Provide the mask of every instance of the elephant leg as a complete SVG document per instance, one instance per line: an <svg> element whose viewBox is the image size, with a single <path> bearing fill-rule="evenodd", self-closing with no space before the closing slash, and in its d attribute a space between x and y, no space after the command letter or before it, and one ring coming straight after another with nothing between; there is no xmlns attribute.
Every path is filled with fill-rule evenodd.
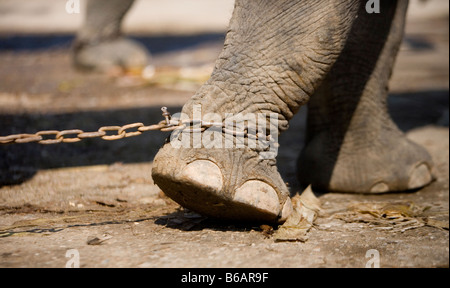
<svg viewBox="0 0 450 288"><path fill-rule="evenodd" d="M406 138L390 118L387 107L388 84L403 35L406 10L408 5L407 1L400 0L396 1L381 1L381 14L369 14L361 12L353 27L346 45L332 69L309 103L307 134L307 143L299 158L298 165L298 173L301 183L329 191L369 193L380 193L392 191L403 191L422 187L433 181L431 156L424 149Z"/></svg>
<svg viewBox="0 0 450 288"><path fill-rule="evenodd" d="M275 114L276 122L268 121L267 126L278 132L286 131L289 121L302 105L306 104L331 68L342 50L362 2L355 0L336 1L260 0L237 0L223 49L217 61L211 77L184 106L182 111L187 117L196 119L197 110L200 106L204 121L225 122L233 115ZM288 189L277 170L275 158L263 156L264 145L226 148L226 135L219 131L218 138L223 147L210 146L208 141L194 144L188 137L187 146L174 146L173 138L160 149L153 162L152 176L156 184L170 197L183 206L208 216L231 219L283 222L292 210ZM256 117L248 117L247 125L254 124ZM209 138L204 131L200 136Z"/></svg>
<svg viewBox="0 0 450 288"><path fill-rule="evenodd" d="M150 55L144 46L135 41L123 37L121 33L121 24L125 15L132 5L135 0L88 0L86 6L86 14L83 25L78 32L73 47L73 60L76 67L87 70L107 71L118 67L127 70L138 70L143 68L147 65Z"/></svg>

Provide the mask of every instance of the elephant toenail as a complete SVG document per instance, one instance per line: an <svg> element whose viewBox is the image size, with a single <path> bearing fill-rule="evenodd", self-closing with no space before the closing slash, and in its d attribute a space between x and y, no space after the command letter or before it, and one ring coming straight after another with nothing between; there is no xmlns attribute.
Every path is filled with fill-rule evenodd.
<svg viewBox="0 0 450 288"><path fill-rule="evenodd" d="M234 197L235 201L255 207L259 210L267 212L274 215L278 215L280 212L280 208L279 199L277 194L273 187L266 183L261 181L255 180L249 180L236 190Z"/></svg>
<svg viewBox="0 0 450 288"><path fill-rule="evenodd" d="M223 186L223 179L221 171L219 167L214 163L208 160L197 160L187 165L183 170L181 174L181 178L186 181L196 185L203 188L212 189L216 191L220 191Z"/></svg>
<svg viewBox="0 0 450 288"><path fill-rule="evenodd" d="M408 189L415 189L420 188L430 183L433 179L432 173L426 164L423 163L416 167L415 167L410 176L408 184Z"/></svg>
<svg viewBox="0 0 450 288"><path fill-rule="evenodd" d="M293 211L293 206L291 201L288 197L284 205L280 215L279 221L280 223L285 222L290 215Z"/></svg>
<svg viewBox="0 0 450 288"><path fill-rule="evenodd" d="M389 191L390 190L388 185L386 183L380 182L372 186L372 188L370 190L371 193L384 193Z"/></svg>

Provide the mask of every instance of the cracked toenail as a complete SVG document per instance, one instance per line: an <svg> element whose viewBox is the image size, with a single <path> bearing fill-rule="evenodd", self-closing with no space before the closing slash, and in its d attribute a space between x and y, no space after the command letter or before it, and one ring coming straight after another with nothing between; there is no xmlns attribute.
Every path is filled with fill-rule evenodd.
<svg viewBox="0 0 450 288"><path fill-rule="evenodd" d="M234 200L238 202L252 206L260 210L268 212L275 215L278 215L280 211L279 199L277 194L273 187L261 181L255 180L250 180L245 182L241 187L237 189L234 196Z"/></svg>
<svg viewBox="0 0 450 288"><path fill-rule="evenodd" d="M414 169L411 174L409 180L408 185L408 189L415 189L420 188L426 185L432 181L433 179L431 172L426 164L421 164L415 168Z"/></svg>
<svg viewBox="0 0 450 288"><path fill-rule="evenodd" d="M202 187L213 189L217 191L221 190L223 186L222 174L219 167L214 163L208 160L197 160L187 165L181 173L181 177L185 180L194 183L199 186Z"/></svg>
<svg viewBox="0 0 450 288"><path fill-rule="evenodd" d="M371 187L370 193L384 193L389 191L389 187L386 183L380 182Z"/></svg>
<svg viewBox="0 0 450 288"><path fill-rule="evenodd" d="M280 217L279 222L285 222L286 220L290 215L293 211L293 206L291 201L290 198L288 198L283 206Z"/></svg>

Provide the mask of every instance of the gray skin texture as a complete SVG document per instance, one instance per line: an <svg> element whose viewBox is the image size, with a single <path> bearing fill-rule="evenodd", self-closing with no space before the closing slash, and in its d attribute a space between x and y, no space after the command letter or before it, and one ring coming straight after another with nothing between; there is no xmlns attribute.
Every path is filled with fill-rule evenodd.
<svg viewBox="0 0 450 288"><path fill-rule="evenodd" d="M324 191L367 193L380 193L418 189L433 181L431 157L423 148L408 140L392 121L387 110L388 83L402 38L408 1L402 0L381 0L381 14L368 14L365 9L366 1L350 0L301 0L237 0L223 49L215 64L215 68L210 78L183 107L183 112L193 116L193 105L202 105L202 114L217 113L225 120L227 113L277 113L280 133L288 129L288 122L303 105L309 104L308 115L307 143L298 160L298 172L301 183ZM231 219L283 222L291 211L288 189L277 170L275 160L262 160L258 149L242 148L225 149L187 148L175 149L167 142L155 157L152 176L156 184L170 197L183 206L209 216Z"/></svg>
<svg viewBox="0 0 450 288"><path fill-rule="evenodd" d="M408 190L422 187L432 180L432 159L425 150L407 139L390 118L387 108L388 84L403 35L407 1L382 1L381 6L383 13L376 15L369 15L360 7L359 16L354 22L344 48L328 74L315 92L309 103L307 144L298 161L299 176L302 183L312 183L315 187L329 191L375 193Z"/></svg>

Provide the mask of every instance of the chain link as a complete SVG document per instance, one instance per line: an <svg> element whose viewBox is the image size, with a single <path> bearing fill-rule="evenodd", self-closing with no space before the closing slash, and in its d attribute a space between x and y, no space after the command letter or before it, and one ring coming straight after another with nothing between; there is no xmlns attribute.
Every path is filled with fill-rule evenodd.
<svg viewBox="0 0 450 288"><path fill-rule="evenodd" d="M266 141L273 141L271 135L266 135L258 133L249 133L248 127L244 127L242 131L237 131L227 128L224 123L218 123L192 119L182 120L171 119L171 116L166 107L161 107L162 115L165 119L161 121L157 124L146 126L142 123L134 123L121 126L104 126L93 132L85 132L79 129L65 130L61 131L53 130L40 131L33 134L17 134L5 136L0 136L0 145L14 144L35 143L46 145L64 143L73 143L90 138L100 138L109 141L138 136L145 132L154 131L170 132L176 130L186 130L191 133L202 132L209 128L213 127L221 129L223 133L228 134L255 139L265 138ZM108 132L113 132L116 134L108 135Z"/></svg>
<svg viewBox="0 0 450 288"><path fill-rule="evenodd" d="M12 144L35 143L46 145L64 143L73 143L90 138L100 138L104 140L111 141L141 135L143 132L167 129L170 128L174 129L179 127L175 121L170 121L170 114L165 106L161 110L165 119L157 124L148 126L146 126L142 123L135 123L122 126L106 126L100 127L96 132L86 132L80 129L65 130L61 131L54 130L42 131L32 134L17 134L6 136L0 136L0 145ZM111 135L108 135L108 132L115 132Z"/></svg>

